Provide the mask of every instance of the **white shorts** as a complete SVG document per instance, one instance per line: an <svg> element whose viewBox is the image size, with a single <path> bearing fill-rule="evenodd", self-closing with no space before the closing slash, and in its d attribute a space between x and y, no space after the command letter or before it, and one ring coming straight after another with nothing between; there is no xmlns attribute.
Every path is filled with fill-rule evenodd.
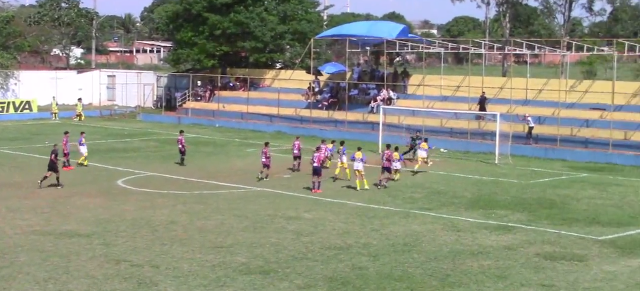
<svg viewBox="0 0 640 291"><path fill-rule="evenodd" d="M89 152L88 151L86 146L80 146L79 149L80 153L84 155L85 155Z"/></svg>
<svg viewBox="0 0 640 291"><path fill-rule="evenodd" d="M393 162L392 167L392 169L397 170L403 169L402 168L402 166L400 162Z"/></svg>
<svg viewBox="0 0 640 291"><path fill-rule="evenodd" d="M345 156L340 156L339 162L345 164L347 163L347 157Z"/></svg>
<svg viewBox="0 0 640 291"><path fill-rule="evenodd" d="M361 162L358 162L354 163L354 170L356 170L360 171L364 170L364 164Z"/></svg>
<svg viewBox="0 0 640 291"><path fill-rule="evenodd" d="M419 150L418 153L418 157L421 158L427 158L428 156L428 152Z"/></svg>

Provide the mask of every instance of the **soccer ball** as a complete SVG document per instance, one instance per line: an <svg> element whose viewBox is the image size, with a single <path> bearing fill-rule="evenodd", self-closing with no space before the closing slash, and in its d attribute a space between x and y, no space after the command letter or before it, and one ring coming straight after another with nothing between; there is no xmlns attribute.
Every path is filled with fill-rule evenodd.
<svg viewBox="0 0 640 291"><path fill-rule="evenodd" d="M447 151L447 150L442 148L441 147L440 152L446 153Z"/></svg>

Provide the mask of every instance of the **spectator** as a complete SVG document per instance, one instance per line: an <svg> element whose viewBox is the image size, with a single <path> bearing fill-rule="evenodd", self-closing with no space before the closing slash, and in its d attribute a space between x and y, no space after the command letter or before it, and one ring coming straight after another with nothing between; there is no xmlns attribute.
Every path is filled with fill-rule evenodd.
<svg viewBox="0 0 640 291"><path fill-rule="evenodd" d="M519 119L523 121L524 121L528 128L526 134L526 138L527 140L525 144L530 145L532 145L532 136L535 125L530 115L529 114L525 114L524 118Z"/></svg>
<svg viewBox="0 0 640 291"><path fill-rule="evenodd" d="M400 75L397 69L398 68L394 68L394 70L392 74L391 82L392 84L391 88L395 89L399 84L400 82Z"/></svg>
<svg viewBox="0 0 640 291"><path fill-rule="evenodd" d="M385 88L380 91L380 93L377 97L373 98L370 104L370 109L369 113L373 113L374 114L378 112L378 108L385 103L388 96L388 92L387 92L386 88Z"/></svg>
<svg viewBox="0 0 640 291"><path fill-rule="evenodd" d="M355 68L353 68L352 76L352 80L355 82L357 82L359 81L359 77L361 73L362 70L361 65L360 63L357 63Z"/></svg>
<svg viewBox="0 0 640 291"><path fill-rule="evenodd" d="M315 90L313 85L310 81L306 91L304 94L302 94L303 99L307 102L311 102L313 99L315 95Z"/></svg>
<svg viewBox="0 0 640 291"><path fill-rule="evenodd" d="M391 105L395 106L397 103L397 99L398 97L396 93L390 89L388 89L388 96L389 104L387 105Z"/></svg>
<svg viewBox="0 0 640 291"><path fill-rule="evenodd" d="M404 67L400 74L401 80L402 78L403 89L402 93L404 94L408 94L408 84L410 77L410 75L406 67Z"/></svg>
<svg viewBox="0 0 640 291"><path fill-rule="evenodd" d="M485 92L482 92L482 93L479 98L477 104L479 113L480 112L487 112L487 105L488 99ZM477 121L478 120L485 120L485 116L483 115L478 115Z"/></svg>

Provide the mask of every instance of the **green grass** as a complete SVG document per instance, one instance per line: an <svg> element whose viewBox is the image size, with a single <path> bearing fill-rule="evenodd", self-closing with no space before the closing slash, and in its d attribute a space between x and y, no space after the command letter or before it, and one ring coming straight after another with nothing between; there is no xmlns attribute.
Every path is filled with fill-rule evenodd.
<svg viewBox="0 0 640 291"><path fill-rule="evenodd" d="M467 159L447 158L454 153L440 153L430 171L413 176L404 172L399 182L392 182L388 189L357 192L348 188L355 182L324 180L322 194L313 195L303 188L310 185L309 167L305 158L302 172L286 177L291 160L285 147L293 141L289 135L197 126L151 124L130 120L103 120L88 118L85 123L1 123L0 162L2 177L0 196L0 281L4 290L395 290L635 290L638 286L640 234L606 239L596 238L640 229L639 168L577 163L513 157L513 166L497 166ZM49 146L43 143L59 142L62 131L70 130L74 139L80 131L87 131L91 166L61 173L65 189L36 189L36 182L44 173ZM256 182L260 143L266 140L272 141L275 154L271 180ZM176 131L186 129L189 148L186 168L177 166ZM347 140L348 147L364 146L372 161L376 145ZM378 167L370 167L367 173L370 184L375 181ZM302 137L306 147L318 143L317 137ZM457 153L468 158L487 157ZM223 192L209 193L170 193L175 192ZM572 232L586 237L552 231ZM519 181L490 180L485 177Z"/></svg>

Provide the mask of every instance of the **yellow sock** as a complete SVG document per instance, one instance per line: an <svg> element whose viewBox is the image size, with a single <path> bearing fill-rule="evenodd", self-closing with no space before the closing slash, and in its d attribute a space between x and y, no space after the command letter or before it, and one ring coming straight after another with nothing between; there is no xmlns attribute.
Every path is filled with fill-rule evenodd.
<svg viewBox="0 0 640 291"><path fill-rule="evenodd" d="M82 158L84 162L83 164L86 166L88 164L88 160L87 156L85 156Z"/></svg>
<svg viewBox="0 0 640 291"><path fill-rule="evenodd" d="M82 164L85 158L84 156L82 157L78 160L79 165L80 164Z"/></svg>
<svg viewBox="0 0 640 291"><path fill-rule="evenodd" d="M394 179L397 180L399 179L400 175L400 173L396 173Z"/></svg>
<svg viewBox="0 0 640 291"><path fill-rule="evenodd" d="M338 167L335 172L336 177L338 174L339 176L340 171L340 167Z"/></svg>
<svg viewBox="0 0 640 291"><path fill-rule="evenodd" d="M363 179L365 188L368 188L368 184L366 179Z"/></svg>
<svg viewBox="0 0 640 291"><path fill-rule="evenodd" d="M350 176L350 172L348 168L346 169L345 169L347 176L347 177L350 181L351 178Z"/></svg>
<svg viewBox="0 0 640 291"><path fill-rule="evenodd" d="M360 180L356 180L357 189L360 189Z"/></svg>
<svg viewBox="0 0 640 291"><path fill-rule="evenodd" d="M418 160L418 164L414 167L414 171L418 169L422 162L421 160Z"/></svg>
<svg viewBox="0 0 640 291"><path fill-rule="evenodd" d="M327 164L327 165L325 166L330 167L331 163L330 159L329 161L328 159Z"/></svg>

